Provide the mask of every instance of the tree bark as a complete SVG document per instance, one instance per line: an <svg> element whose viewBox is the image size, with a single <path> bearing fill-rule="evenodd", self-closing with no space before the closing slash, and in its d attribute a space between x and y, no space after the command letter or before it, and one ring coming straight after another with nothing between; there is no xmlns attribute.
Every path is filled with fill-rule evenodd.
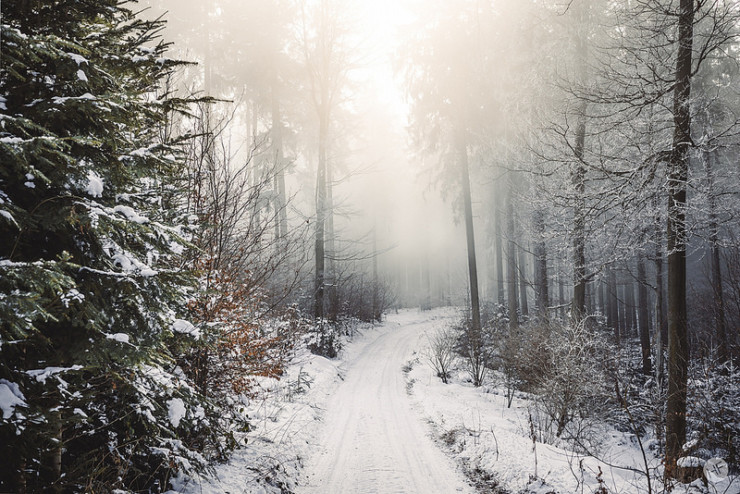
<svg viewBox="0 0 740 494"><path fill-rule="evenodd" d="M373 320L380 322L382 317L382 309L380 302L379 294L380 282L378 272L378 261L377 238L377 229L374 225L372 233L373 237L373 258L372 262L373 276L373 298L372 302Z"/></svg>
<svg viewBox="0 0 740 494"><path fill-rule="evenodd" d="M585 297L586 293L586 261L585 257L586 235L586 220L585 183L586 171L585 156L586 114L587 106L586 102L582 101L578 108L576 132L573 150L575 159L571 173L571 179L574 189L575 199L573 209L573 231L572 235L573 257L573 296L571 310L571 321L574 326L578 325L586 315ZM577 13L579 22L575 32L575 59L578 83L582 85L586 83L587 41L589 23L587 7L582 2L578 7Z"/></svg>
<svg viewBox="0 0 740 494"><path fill-rule="evenodd" d="M625 301L626 293L625 286L623 280L623 274L620 269L616 274L617 278L617 296L618 318L620 334L620 339L624 340L629 338L628 328L626 324L627 316L626 305Z"/></svg>
<svg viewBox="0 0 740 494"><path fill-rule="evenodd" d="M578 161L574 165L572 179L576 196L574 210L573 239L573 260L574 266L573 278L574 286L571 313L573 325L579 324L585 315L586 270L585 265L585 169L583 163L583 155L585 140L585 116L581 115L578 125L574 152Z"/></svg>
<svg viewBox="0 0 740 494"><path fill-rule="evenodd" d="M655 364L656 380L662 387L665 379L664 351L667 341L667 323L665 313L663 260L662 249L660 244L662 240L662 234L660 230L658 232L658 242L656 243L655 256L656 287L655 312L655 347L656 362Z"/></svg>
<svg viewBox="0 0 740 494"><path fill-rule="evenodd" d="M668 267L668 391L666 411L666 441L665 478L675 478L677 474L676 462L680 456L686 435L686 408L689 355L686 298L686 215L685 211L687 190L689 150L691 144L690 127L690 108L694 7L694 0L680 0L678 22L678 43L673 107L674 127L672 150L668 166L668 223L667 227Z"/></svg>
<svg viewBox="0 0 740 494"><path fill-rule="evenodd" d="M560 319L565 323L565 290L564 273L559 262L558 263L557 267L558 293L558 302L559 310L558 308Z"/></svg>
<svg viewBox="0 0 740 494"><path fill-rule="evenodd" d="M544 212L540 210L535 211L533 220L536 238L535 251L535 302L539 316L544 319L547 318L547 307L549 303L548 286L547 259L547 252L544 238L545 228Z"/></svg>
<svg viewBox="0 0 740 494"><path fill-rule="evenodd" d="M277 224L276 233L278 239L284 239L287 234L287 219L285 173L285 164L283 146L283 132L278 85L276 76L273 76L272 92L271 96L272 102L272 143L275 160L275 166L274 175L276 220ZM279 241L275 243L280 248L284 248L283 242Z"/></svg>
<svg viewBox="0 0 740 494"><path fill-rule="evenodd" d="M319 141L319 153L317 173L316 194L316 222L315 245L315 288L314 311L315 319L320 320L324 318L324 298L325 276L325 223L326 201L326 135L328 128L328 118L325 118L323 110L320 118Z"/></svg>
<svg viewBox="0 0 740 494"><path fill-rule="evenodd" d="M423 310L431 310L432 306L431 297L432 290L431 283L431 274L428 248L423 249L421 272L421 276L422 290L420 291L421 299L420 308Z"/></svg>
<svg viewBox="0 0 740 494"><path fill-rule="evenodd" d="M503 219L502 211L503 207L501 186L497 187L497 196L495 202L495 222L494 245L496 268L497 298L499 306L503 307L505 303L504 272L503 233L502 223Z"/></svg>
<svg viewBox="0 0 740 494"><path fill-rule="evenodd" d="M326 164L326 185L325 238L327 265L325 277L325 282L327 293L327 315L329 320L336 322L338 318L339 307L338 290L338 273L336 258L336 240L334 227L333 188L333 171L331 163L327 159Z"/></svg>
<svg viewBox="0 0 740 494"><path fill-rule="evenodd" d="M638 320L642 358L642 371L644 375L649 376L652 372L650 336L649 299L648 301L647 278L644 254L640 253L638 257L637 264L638 300Z"/></svg>
<svg viewBox="0 0 740 494"><path fill-rule="evenodd" d="M608 326L612 327L615 333L615 340L617 345L621 345L620 321L619 317L617 277L614 267L608 267L608 313L607 322Z"/></svg>
<svg viewBox="0 0 740 494"><path fill-rule="evenodd" d="M729 358L726 317L725 316L725 306L721 268L719 244L719 227L717 219L717 205L714 190L713 152L707 152L705 162L707 178L709 189L709 213L711 280L714 298L714 316L717 339L718 356L721 362L726 362Z"/></svg>
<svg viewBox="0 0 740 494"><path fill-rule="evenodd" d="M635 325L636 317L636 306L634 292L634 284L630 274L630 277L625 281L624 285L625 303L624 302L625 310L625 316L626 320L625 322L626 334L630 337L635 334L636 324Z"/></svg>
<svg viewBox="0 0 740 494"><path fill-rule="evenodd" d="M467 150L467 145L464 138L459 137L458 145L458 155L460 163L462 176L461 175L465 218L468 262L470 291L471 313L471 322L473 331L479 332L481 329L477 269L475 246L472 205Z"/></svg>
<svg viewBox="0 0 740 494"><path fill-rule="evenodd" d="M510 185L507 191L507 238L508 236L506 258L507 256L507 295L508 301L509 323L511 329L516 329L519 325L518 311L517 274L517 268L516 247L514 235L515 235L515 229L512 186Z"/></svg>
<svg viewBox="0 0 740 494"><path fill-rule="evenodd" d="M519 292L521 312L522 317L525 318L528 316L528 311L527 288L528 285L526 273L526 254L523 248L518 247L518 262L519 284Z"/></svg>

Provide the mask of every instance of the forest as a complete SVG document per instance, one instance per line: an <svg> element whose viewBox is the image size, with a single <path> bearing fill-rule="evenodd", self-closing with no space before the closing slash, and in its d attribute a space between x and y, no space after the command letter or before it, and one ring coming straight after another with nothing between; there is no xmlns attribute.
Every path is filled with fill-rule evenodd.
<svg viewBox="0 0 740 494"><path fill-rule="evenodd" d="M246 462L241 493L386 492L381 490L303 489L316 447L294 452L291 442L270 441L269 454L259 452L267 407L321 409L324 381L337 374L347 384L369 338L418 327L398 374L421 409L457 385L472 400L500 397L496 410L521 422L517 430L534 459L534 470L515 478L480 458L500 457L496 428L458 426L428 417L436 447L455 460L472 492L577 492L558 481L544 451L568 451L579 492L740 493L740 1L719 0L4 0L0 27L0 493L144 493L235 492L209 483L220 466ZM329 436L329 410L294 437ZM618 436L632 448L626 463L605 453ZM622 485L607 475L606 465L635 475ZM481 456L474 467L468 450L474 443ZM599 460L587 475L584 458ZM462 402L446 415L473 407Z"/></svg>

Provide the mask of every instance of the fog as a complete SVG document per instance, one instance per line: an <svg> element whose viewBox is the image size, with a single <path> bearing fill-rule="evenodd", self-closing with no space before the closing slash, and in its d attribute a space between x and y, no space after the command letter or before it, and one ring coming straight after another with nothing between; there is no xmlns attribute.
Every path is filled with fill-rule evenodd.
<svg viewBox="0 0 740 494"><path fill-rule="evenodd" d="M246 163L263 173L271 167L285 183L284 206L292 230L301 234L305 280L316 275L316 222L324 223L328 286L341 285L340 279L372 279L386 287L393 306L469 305L474 274L482 303L501 304L525 317L532 306L566 314L577 286L586 287L580 303L604 314L611 272L618 272L612 287L629 300L639 254L649 257L666 249L659 238L643 233L665 223L664 164L655 160L646 168L644 158L665 148L671 143L671 92L666 89L675 58L642 38L644 22L658 19L659 13L645 8L633 20L627 7L607 2L532 1L250 0L145 2L142 17L167 19L163 38L172 44L172 56L197 64L184 67L175 85L182 94L213 97L209 115L231 115L223 134L232 153L227 168ZM697 287L706 282L707 211L723 219L720 237L730 238L735 230L736 194L727 205L710 204L706 183L700 158L694 162L696 186L688 216ZM718 130L704 144L719 150L718 163L728 163L736 152L734 141ZM737 94L725 84L713 96L718 107L737 108ZM699 72L694 93L698 108L712 85L710 72ZM712 188L736 179L736 169L718 166ZM738 69L723 65L728 80L734 80ZM277 177L264 193L278 195ZM714 120L717 128L734 124L724 117ZM657 260L648 265L648 276L656 277ZM470 204L471 221L466 227L465 210ZM276 145L283 160L276 166Z"/></svg>
<svg viewBox="0 0 740 494"><path fill-rule="evenodd" d="M412 10L421 6L390 1L324 2L334 17L331 21L342 35L335 48L346 67L336 67L342 78L329 138L328 160L333 170L334 219L339 263L355 262L372 258L372 231L376 233L380 276L394 286L401 305L423 303L422 271L431 269L436 301L464 303L467 283L464 232L449 200L443 200L439 191L446 186L438 178L435 162L415 148L409 135L409 105L402 77L400 47L407 30L418 19ZM290 210L299 218L310 221L315 216L317 124L311 110L310 82L306 78L300 37L303 23L320 5L316 2L215 2L157 1L145 3L144 17L153 19L163 15L168 24L162 37L172 44L172 56L198 64L185 70L179 83L184 91L230 100L213 105L224 113L235 112L228 134L231 148L238 150L233 160L245 160L261 138L247 133L250 117L258 128L257 133L270 131L271 115L264 100L265 73L271 70L270 54L260 50L260 42L269 50L277 49L296 66L279 75L288 97L284 124L293 134L286 150L292 161L287 178L287 197L291 198Z"/></svg>
<svg viewBox="0 0 740 494"><path fill-rule="evenodd" d="M4 0L0 28L0 438L0 492L294 492L330 492L319 483L330 477L339 492L378 491L435 490L430 472L507 492L659 492L727 480L736 494L740 438L740 102L740 0ZM456 466L434 445L453 453Z"/></svg>

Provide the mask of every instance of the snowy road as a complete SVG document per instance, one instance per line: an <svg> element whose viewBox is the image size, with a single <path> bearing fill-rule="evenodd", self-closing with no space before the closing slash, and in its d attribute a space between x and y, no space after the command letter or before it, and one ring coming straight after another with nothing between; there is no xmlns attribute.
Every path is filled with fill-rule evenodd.
<svg viewBox="0 0 740 494"><path fill-rule="evenodd" d="M360 350L350 366L344 380L328 403L318 451L306 463L307 484L299 489L298 493L327 494L440 493L473 492L451 460L442 453L428 435L428 427L412 404L406 388L402 367L422 345L425 331L441 321L430 321L426 315L406 313L391 319L389 324L398 326L373 338Z"/></svg>

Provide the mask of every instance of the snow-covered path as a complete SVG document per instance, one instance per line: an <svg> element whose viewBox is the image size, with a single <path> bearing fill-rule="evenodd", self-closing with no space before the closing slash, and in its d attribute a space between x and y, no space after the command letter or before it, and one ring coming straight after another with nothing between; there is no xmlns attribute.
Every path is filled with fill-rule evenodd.
<svg viewBox="0 0 740 494"><path fill-rule="evenodd" d="M422 345L423 336L431 321L423 315L403 314L395 318L391 317L388 325L396 326L379 334L358 351L357 356L351 363L344 380L328 402L319 446L314 456L308 459L305 472L308 484L298 489L299 493L329 494L368 493L438 493L473 492L451 460L442 453L428 435L428 425L424 423L420 412L413 408L407 389L402 367Z"/></svg>

